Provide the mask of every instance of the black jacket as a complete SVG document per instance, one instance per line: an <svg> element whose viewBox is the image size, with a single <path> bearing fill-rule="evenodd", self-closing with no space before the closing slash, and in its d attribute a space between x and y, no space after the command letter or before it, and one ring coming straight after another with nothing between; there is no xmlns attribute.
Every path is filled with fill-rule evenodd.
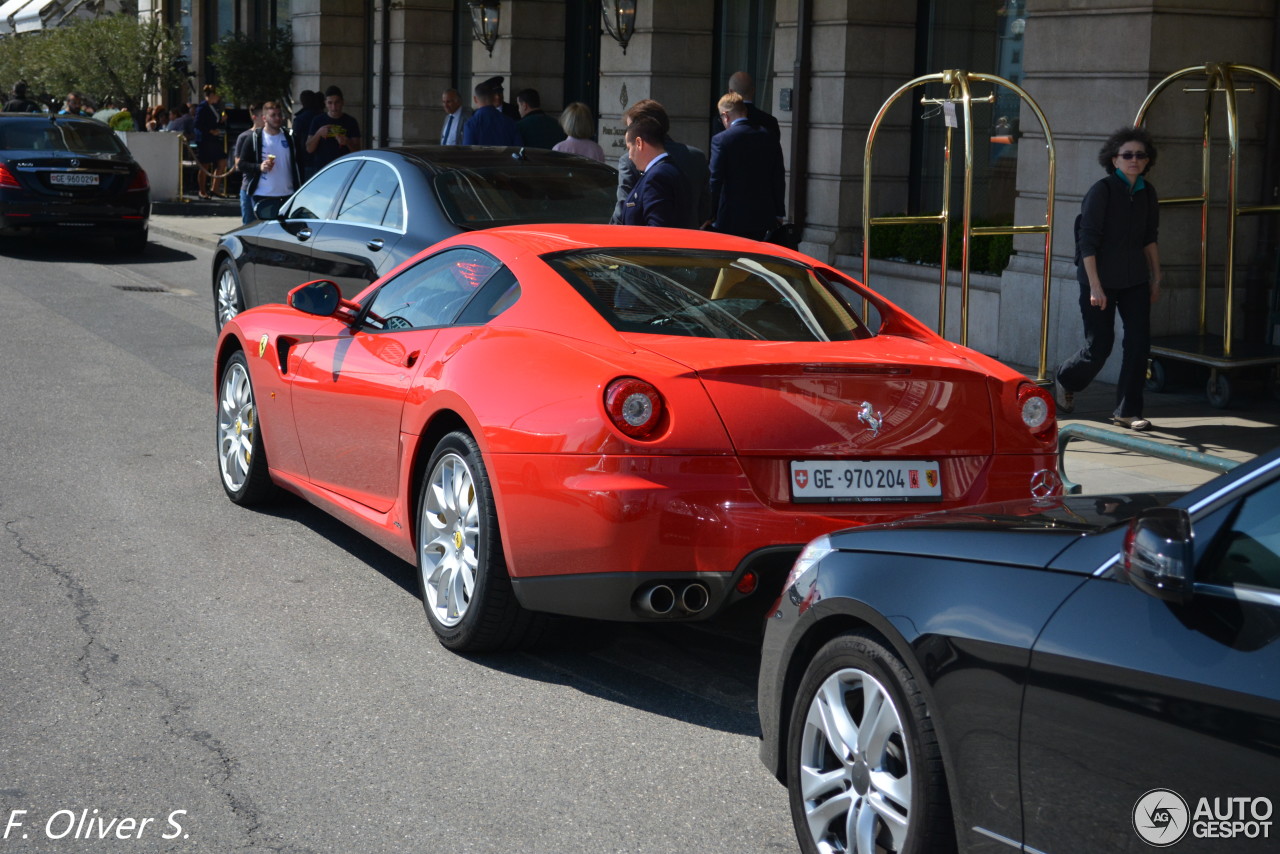
<svg viewBox="0 0 1280 854"><path fill-rule="evenodd" d="M1159 215L1157 194L1154 187L1144 179L1142 188L1132 192L1127 181L1113 173L1095 183L1084 197L1081 213L1076 222L1078 278L1082 283L1089 283L1081 261L1085 257L1095 255L1100 280L1104 289L1116 290L1148 284L1150 271L1143 248L1157 241Z"/></svg>

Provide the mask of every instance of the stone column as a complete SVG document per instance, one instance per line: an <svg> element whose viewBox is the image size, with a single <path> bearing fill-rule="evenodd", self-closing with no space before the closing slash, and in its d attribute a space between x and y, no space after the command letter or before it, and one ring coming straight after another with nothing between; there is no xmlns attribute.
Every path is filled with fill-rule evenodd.
<svg viewBox="0 0 1280 854"><path fill-rule="evenodd" d="M537 89L541 97L543 111L556 116L563 107L561 103L563 89L565 12L563 3L556 0L521 0L502 4L501 8L500 33L491 57L480 42L472 41L472 80L460 81L464 103L471 109L471 89L477 84L493 76L504 76L504 101L515 103L517 92L527 88Z"/></svg>
<svg viewBox="0 0 1280 854"><path fill-rule="evenodd" d="M372 12L371 0L293 0L291 21L294 44L294 92L309 89L321 92L330 85L338 85L343 92L346 111L360 122L366 141L372 130L369 126L370 112L365 101L367 18Z"/></svg>
<svg viewBox="0 0 1280 854"><path fill-rule="evenodd" d="M379 0L381 8L390 1L390 61L388 109L388 139L383 145L435 144L439 141L444 115L440 99L442 91L455 85L451 77L453 42L454 3L449 0ZM382 26L380 9L375 21L376 27L375 74L381 74ZM381 102L382 82L375 76L373 116L379 122L383 108ZM460 92L464 105L470 108L470 96L464 81Z"/></svg>

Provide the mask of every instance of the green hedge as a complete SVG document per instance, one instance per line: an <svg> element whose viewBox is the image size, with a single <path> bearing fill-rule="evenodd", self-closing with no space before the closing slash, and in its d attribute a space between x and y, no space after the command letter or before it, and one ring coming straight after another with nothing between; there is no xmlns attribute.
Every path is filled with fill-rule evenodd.
<svg viewBox="0 0 1280 854"><path fill-rule="evenodd" d="M911 263L934 265L940 264L941 227L937 223L916 223L873 226L870 231L870 253L872 258L891 260L898 259ZM1007 265L1013 249L1012 235L975 236L971 240L971 271L999 275ZM961 264L962 236L959 223L953 222L948 237L948 267L958 270ZM998 224L988 221L973 221L973 227L993 226Z"/></svg>

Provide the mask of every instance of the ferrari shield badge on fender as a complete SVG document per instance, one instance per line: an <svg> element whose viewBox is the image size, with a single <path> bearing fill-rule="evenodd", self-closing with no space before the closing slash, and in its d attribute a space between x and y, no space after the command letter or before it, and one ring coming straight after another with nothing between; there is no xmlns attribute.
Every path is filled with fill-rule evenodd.
<svg viewBox="0 0 1280 854"><path fill-rule="evenodd" d="M269 339L268 334L264 333L259 341L258 352L259 357L263 356L268 345Z"/></svg>

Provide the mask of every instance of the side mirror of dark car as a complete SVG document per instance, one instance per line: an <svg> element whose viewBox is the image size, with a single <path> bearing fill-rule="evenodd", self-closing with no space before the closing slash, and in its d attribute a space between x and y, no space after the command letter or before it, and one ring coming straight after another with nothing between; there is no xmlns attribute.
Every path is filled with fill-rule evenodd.
<svg viewBox="0 0 1280 854"><path fill-rule="evenodd" d="M335 316L348 321L353 320L360 311L360 305L342 298L338 285L330 280L315 280L298 286L289 291L287 301L288 305L297 310L309 314L322 317Z"/></svg>
<svg viewBox="0 0 1280 854"><path fill-rule="evenodd" d="M280 219L280 213L286 199L280 198L273 198L260 200L254 206L254 214L257 219L262 220L276 220Z"/></svg>
<svg viewBox="0 0 1280 854"><path fill-rule="evenodd" d="M1124 542L1122 561L1125 574L1131 584L1147 594L1166 601L1181 603L1188 601L1192 596L1194 566L1192 532L1189 515L1183 509L1160 507L1145 510L1131 521Z"/></svg>

